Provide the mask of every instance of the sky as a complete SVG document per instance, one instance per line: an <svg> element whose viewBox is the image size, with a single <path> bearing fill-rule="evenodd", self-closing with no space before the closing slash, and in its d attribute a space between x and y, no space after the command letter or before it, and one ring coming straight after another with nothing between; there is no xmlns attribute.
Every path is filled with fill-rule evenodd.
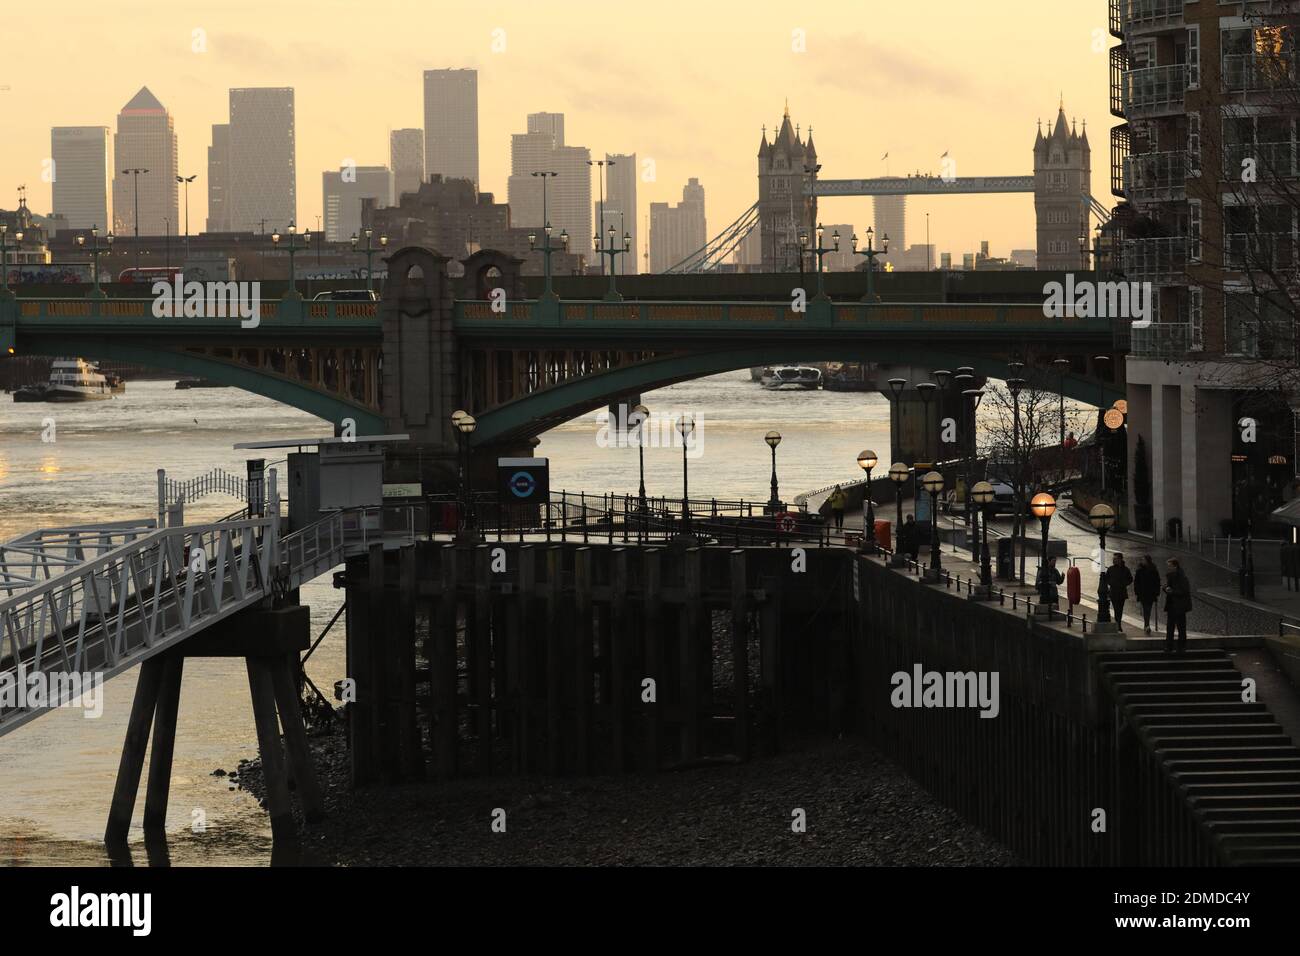
<svg viewBox="0 0 1300 956"><path fill-rule="evenodd" d="M511 133L524 131L527 112L564 112L568 144L653 159L654 180L638 184L642 234L650 201L679 201L686 179L698 176L705 189L709 235L717 234L757 198L756 153L763 124L772 132L788 100L792 121L813 130L824 179L940 171L940 156L948 151L958 176L1029 175L1037 120L1053 121L1062 96L1067 116L1087 123L1093 150L1093 195L1110 207L1108 80L1106 0L1002 0L993 6L961 0L829 0L799 5L769 0L677 1L606 4L521 0L118 0L65 0L57 4L26 4L6 48L28 52L0 60L0 208L14 208L20 183L34 212L50 212L50 184L42 181L51 125L115 125L117 113L142 85L150 88L175 118L181 173L199 175L190 192L191 227L198 232L206 214L206 155L212 123L226 122L230 87L291 86L296 90L298 224L315 229L321 210L321 173L351 159L359 165L387 165L390 129L423 126L422 71L465 66L479 70L480 187L505 202ZM995 256L1035 245L1031 195L910 198L907 244L924 243L926 214L937 253L973 251L987 239ZM872 221L869 196L819 200L819 219L864 228Z"/></svg>

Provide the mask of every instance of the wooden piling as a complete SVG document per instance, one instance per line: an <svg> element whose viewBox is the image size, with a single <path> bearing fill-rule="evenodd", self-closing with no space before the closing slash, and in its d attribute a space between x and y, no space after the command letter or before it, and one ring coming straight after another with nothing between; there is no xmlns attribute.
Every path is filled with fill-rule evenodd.
<svg viewBox="0 0 1300 956"><path fill-rule="evenodd" d="M438 549L439 565L439 595L431 628L430 682L432 699L432 723L431 732L435 774L439 780L451 780L456 771L458 736L457 698L458 694L457 654L458 597L457 592L457 548L449 543Z"/></svg>
<svg viewBox="0 0 1300 956"><path fill-rule="evenodd" d="M562 684L561 663L562 659L560 611L563 546L551 546L546 553L547 579L545 585L546 686L546 765L548 774L556 775L561 771L561 704Z"/></svg>
<svg viewBox="0 0 1300 956"><path fill-rule="evenodd" d="M535 704L535 684L532 677L537 648L535 638L539 632L535 626L536 590L536 549L530 545L523 545L518 551L519 575L516 617L511 630L511 639L515 646L510 653L514 664L517 683L517 702L516 706L518 733L517 738L518 765L520 772L529 773L533 770L533 711Z"/></svg>
<svg viewBox="0 0 1300 956"><path fill-rule="evenodd" d="M602 684L602 694L609 702L612 768L617 773L625 771L625 725L629 693L633 692L629 685L627 674L630 640L628 607L627 603L629 582L628 548L614 548L610 590L609 629L610 679L607 687Z"/></svg>
<svg viewBox="0 0 1300 956"><path fill-rule="evenodd" d="M697 546L685 552L683 565L685 602L679 622L680 736L680 758L684 761L694 760L699 754L700 700L699 640L707 612L703 605L702 590L701 551Z"/></svg>
<svg viewBox="0 0 1300 956"><path fill-rule="evenodd" d="M574 635L576 650L573 656L574 674L574 705L575 773L588 774L591 768L591 750L593 667L592 556L590 547L584 546L577 549L575 559Z"/></svg>
<svg viewBox="0 0 1300 956"><path fill-rule="evenodd" d="M662 733L662 701L664 673L662 627L662 549L652 548L643 551L643 618L645 622L645 677L653 679L656 690L655 702L642 702L641 709L644 716L645 738L644 770L654 773L659 769ZM638 688L642 698L645 691Z"/></svg>
<svg viewBox="0 0 1300 956"><path fill-rule="evenodd" d="M471 625L467 630L467 648L472 648L470 659L474 674L474 699L476 706L477 759L479 774L486 776L492 773L492 673L493 645L491 627L491 592L490 547L484 543L475 548L474 559L473 612Z"/></svg>
<svg viewBox="0 0 1300 956"><path fill-rule="evenodd" d="M746 581L746 556L743 550L738 549L731 552L729 561L731 584L731 646L733 663L734 709L735 721L734 745L737 756L742 760L749 760L748 671L748 620L749 596Z"/></svg>

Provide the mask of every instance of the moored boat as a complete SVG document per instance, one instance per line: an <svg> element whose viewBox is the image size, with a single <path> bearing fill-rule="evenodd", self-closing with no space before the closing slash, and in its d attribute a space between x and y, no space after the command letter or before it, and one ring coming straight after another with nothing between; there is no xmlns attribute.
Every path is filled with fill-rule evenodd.
<svg viewBox="0 0 1300 956"><path fill-rule="evenodd" d="M822 373L817 367L789 365L787 366L774 366L765 368L761 380L763 387L772 390L788 388L815 389L822 384Z"/></svg>

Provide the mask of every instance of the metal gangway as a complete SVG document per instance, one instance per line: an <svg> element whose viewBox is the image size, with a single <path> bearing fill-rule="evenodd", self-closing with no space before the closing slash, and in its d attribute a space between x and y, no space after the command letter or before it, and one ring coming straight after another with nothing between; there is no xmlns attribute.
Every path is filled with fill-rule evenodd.
<svg viewBox="0 0 1300 956"><path fill-rule="evenodd" d="M267 515L160 529L150 520L74 529L46 529L3 544L6 592L0 602L0 737L54 707L70 704L86 690L86 680L106 681L247 608L281 597L378 543L389 549L415 542L414 517L410 510L381 505L332 512L299 531L280 538L280 513L272 471ZM41 687L39 700L17 688Z"/></svg>

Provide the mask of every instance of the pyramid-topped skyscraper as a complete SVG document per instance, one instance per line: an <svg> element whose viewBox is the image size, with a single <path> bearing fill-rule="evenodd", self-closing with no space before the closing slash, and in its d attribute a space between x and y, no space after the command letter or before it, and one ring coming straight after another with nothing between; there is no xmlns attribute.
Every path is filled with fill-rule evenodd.
<svg viewBox="0 0 1300 956"><path fill-rule="evenodd" d="M113 207L113 229L120 236L134 235L137 230L136 209L139 213L138 233L142 236L158 236L167 231L175 233L178 225L177 144L173 119L164 106L147 87L142 87L119 112L114 147ZM138 174L124 172L133 169L149 170Z"/></svg>

